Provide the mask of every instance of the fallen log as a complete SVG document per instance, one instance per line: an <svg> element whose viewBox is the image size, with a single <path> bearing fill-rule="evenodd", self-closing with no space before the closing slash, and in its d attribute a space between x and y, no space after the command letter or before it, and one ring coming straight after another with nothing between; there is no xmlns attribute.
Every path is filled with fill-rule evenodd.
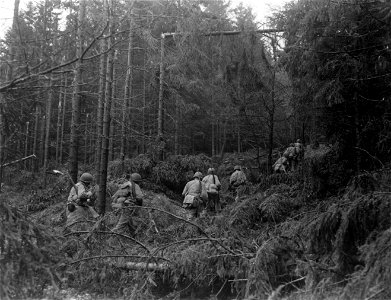
<svg viewBox="0 0 391 300"><path fill-rule="evenodd" d="M121 266L119 267L125 268L131 270L138 270L157 271L161 271L168 270L170 267L171 266L167 263L156 263L136 262L126 262L125 264L121 264Z"/></svg>

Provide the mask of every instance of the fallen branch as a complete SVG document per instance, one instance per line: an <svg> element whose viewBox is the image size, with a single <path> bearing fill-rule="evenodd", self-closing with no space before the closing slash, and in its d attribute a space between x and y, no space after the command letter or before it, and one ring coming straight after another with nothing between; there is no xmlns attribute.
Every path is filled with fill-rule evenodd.
<svg viewBox="0 0 391 300"><path fill-rule="evenodd" d="M135 239L127 235L119 233L112 231L94 231L97 233L106 234L110 234L120 236L130 240L134 242L143 248L144 248L151 256L152 254L149 248L142 243ZM89 234L92 232L88 231L73 231L75 232L71 232L64 235L64 237L66 237L70 235L81 234Z"/></svg>
<svg viewBox="0 0 391 300"><path fill-rule="evenodd" d="M149 206L128 206L125 208L131 209L135 208L148 209L146 210L151 209L165 213L177 219L194 226L199 229L199 230L206 238L212 242L216 242L218 244L224 249L230 253L234 255L238 254L234 252L230 249L229 249L218 240L216 239L211 238L200 226L192 222L185 219L174 214L161 209ZM214 245L215 245L215 243L211 243Z"/></svg>
<svg viewBox="0 0 391 300"><path fill-rule="evenodd" d="M128 255L125 254L121 255L107 255L93 256L87 257L70 262L69 265L75 264L81 262L96 259L115 258L121 258L128 257L135 258L148 259L151 257L149 256L132 255ZM171 261L170 260L163 257L153 257L156 259L164 260L170 262L171 264ZM161 264L151 263L150 264L150 265L155 264L155 265L159 265Z"/></svg>
<svg viewBox="0 0 391 300"><path fill-rule="evenodd" d="M9 162L10 163L6 163L2 165L1 166L1 167L5 167L11 165L21 162L22 162L29 159L34 158L36 158L36 156L37 155L33 154L31 155L30 155L26 157L13 161Z"/></svg>

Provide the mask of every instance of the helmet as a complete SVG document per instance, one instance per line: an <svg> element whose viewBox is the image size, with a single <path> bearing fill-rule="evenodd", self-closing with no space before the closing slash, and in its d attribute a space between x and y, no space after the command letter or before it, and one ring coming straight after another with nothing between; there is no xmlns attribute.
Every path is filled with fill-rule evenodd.
<svg viewBox="0 0 391 300"><path fill-rule="evenodd" d="M239 165L235 165L234 170L241 170L241 167Z"/></svg>
<svg viewBox="0 0 391 300"><path fill-rule="evenodd" d="M301 143L301 140L299 139L298 138L296 142L298 143Z"/></svg>
<svg viewBox="0 0 391 300"><path fill-rule="evenodd" d="M208 170L208 174L214 174L215 173L215 169L213 168L209 168Z"/></svg>
<svg viewBox="0 0 391 300"><path fill-rule="evenodd" d="M201 179L202 177L202 173L198 171L193 175L193 178L196 178Z"/></svg>
<svg viewBox="0 0 391 300"><path fill-rule="evenodd" d="M139 173L132 173L131 176L132 181L137 183L141 181L142 181L142 179Z"/></svg>
<svg viewBox="0 0 391 300"><path fill-rule="evenodd" d="M89 173L83 173L80 177L80 181L84 183L91 183L93 180L93 176Z"/></svg>

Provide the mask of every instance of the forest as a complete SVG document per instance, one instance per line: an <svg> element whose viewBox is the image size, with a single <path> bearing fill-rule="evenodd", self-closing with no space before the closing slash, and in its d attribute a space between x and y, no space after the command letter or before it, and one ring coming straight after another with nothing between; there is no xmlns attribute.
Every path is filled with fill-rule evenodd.
<svg viewBox="0 0 391 300"><path fill-rule="evenodd" d="M391 2L387 0L293 0L269 16L267 25L258 23L250 7L223 0L34 0L22 8L19 0L15 0L12 24L0 44L0 299L138 299L245 299L291 300L328 299L391 299L391 24ZM205 213L190 221L182 204L184 187L198 171L205 177L211 167L222 183L219 192L222 210L214 214ZM94 206L100 217L87 221L85 229L65 231L68 195L83 173L91 173L97 197ZM113 231L121 210L112 207L112 197L132 172L140 174L143 203L134 219L135 236ZM289 145L299 139L305 148L297 167L279 173L273 167ZM230 177L238 164L247 177L239 201L231 190Z"/></svg>

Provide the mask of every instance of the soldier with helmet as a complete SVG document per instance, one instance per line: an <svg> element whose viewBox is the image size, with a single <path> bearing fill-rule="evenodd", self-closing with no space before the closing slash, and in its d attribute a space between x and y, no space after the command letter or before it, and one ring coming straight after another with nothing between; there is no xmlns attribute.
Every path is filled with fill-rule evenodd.
<svg viewBox="0 0 391 300"><path fill-rule="evenodd" d="M234 171L230 177L230 190L233 190L235 198L235 202L237 202L240 200L241 192L241 186L245 185L247 179L245 174L242 170L241 166L237 165L234 167Z"/></svg>
<svg viewBox="0 0 391 300"><path fill-rule="evenodd" d="M207 199L207 194L205 184L201 181L203 176L201 172L196 172L193 176L193 180L189 181L184 188L183 193L182 191L182 196L184 196L183 207L187 212L187 216L188 220L190 220L199 216L199 213L203 206L203 203L206 203Z"/></svg>
<svg viewBox="0 0 391 300"><path fill-rule="evenodd" d="M221 189L221 184L218 177L215 174L215 169L213 168L209 168L208 171L208 175L203 178L202 181L205 185L208 196L207 210L210 212L214 213L215 212L219 212L221 209L219 193L220 187Z"/></svg>
<svg viewBox="0 0 391 300"><path fill-rule="evenodd" d="M94 206L96 198L96 193L94 188L92 184L93 180L93 176L89 173L83 173L80 177L79 182L74 185L71 189L68 197L67 204L67 217L66 228L70 229L70 227L73 227L78 224L78 229L85 229L86 222L90 219L99 217L99 214L95 211Z"/></svg>
<svg viewBox="0 0 391 300"><path fill-rule="evenodd" d="M296 154L296 158L295 162L296 166L298 165L300 161L304 158L304 147L300 139L297 139L295 144L294 142L294 145Z"/></svg>
<svg viewBox="0 0 391 300"><path fill-rule="evenodd" d="M126 181L122 184L121 184L119 189L112 197L112 207L121 209L120 217L114 229L113 230L117 232L126 234L130 234L130 236L135 237L136 230L136 226L133 219L138 213L138 209L134 206L142 206L143 202L143 193L139 185L142 180L140 174L136 173L132 173L131 175L127 174L126 177Z"/></svg>

